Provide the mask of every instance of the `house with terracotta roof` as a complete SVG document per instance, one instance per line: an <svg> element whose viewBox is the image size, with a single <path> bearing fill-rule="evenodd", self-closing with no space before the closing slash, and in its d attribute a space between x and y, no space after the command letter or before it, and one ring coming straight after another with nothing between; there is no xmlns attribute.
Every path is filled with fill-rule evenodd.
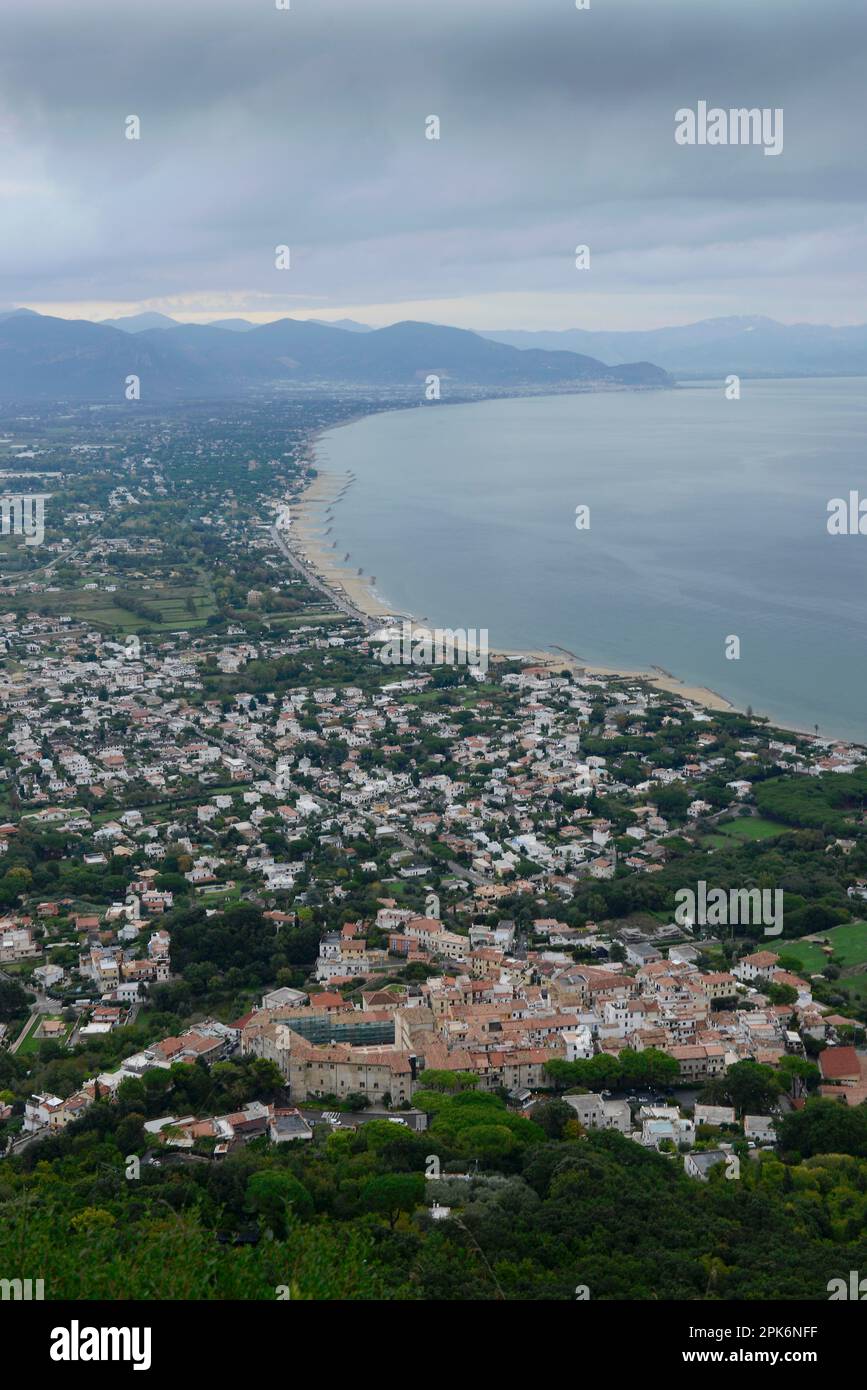
<svg viewBox="0 0 867 1390"><path fill-rule="evenodd" d="M819 1055L818 1063L824 1081L841 1085L854 1085L862 1080L862 1060L853 1046L825 1048Z"/></svg>
<svg viewBox="0 0 867 1390"><path fill-rule="evenodd" d="M740 980L750 983L757 981L767 983L773 979L778 966L779 956L773 952L761 951L743 957L734 967L732 973Z"/></svg>

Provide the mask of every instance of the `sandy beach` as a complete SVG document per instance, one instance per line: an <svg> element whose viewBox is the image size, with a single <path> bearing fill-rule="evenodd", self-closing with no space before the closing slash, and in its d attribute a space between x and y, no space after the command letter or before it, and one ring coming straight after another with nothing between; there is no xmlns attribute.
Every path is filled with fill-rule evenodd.
<svg viewBox="0 0 867 1390"><path fill-rule="evenodd" d="M291 504L291 524L284 534L289 544L318 574L329 587L342 591L350 602L369 617L404 616L395 613L374 590L374 577L364 573L361 566L352 563L353 557L337 547L330 537L331 512L352 485L353 475L318 472L297 501Z"/></svg>
<svg viewBox="0 0 867 1390"><path fill-rule="evenodd" d="M617 668L597 665L582 661L571 653L562 652L558 650L543 649L529 652L504 652L499 654L509 659L528 658L539 664L582 671L589 676L594 676L640 680L662 691L668 692L712 710L730 711L736 707L724 697L706 687L690 685L667 673L662 673L658 668L642 669Z"/></svg>
<svg viewBox="0 0 867 1390"><path fill-rule="evenodd" d="M423 620L394 608L377 589L375 577L365 572L354 556L337 547L330 534L334 510L354 483L354 474L320 470L291 506L291 525L282 532L289 545L318 575L327 586L343 594L360 612L373 619L406 619L413 624L413 631L423 635L429 630ZM580 670L587 675L638 680L710 710L731 711L737 708L723 696L705 687L686 684L661 668L639 669L615 668L590 664L566 649L553 648L515 651L505 649L491 650L491 664L506 660L521 660L554 668Z"/></svg>

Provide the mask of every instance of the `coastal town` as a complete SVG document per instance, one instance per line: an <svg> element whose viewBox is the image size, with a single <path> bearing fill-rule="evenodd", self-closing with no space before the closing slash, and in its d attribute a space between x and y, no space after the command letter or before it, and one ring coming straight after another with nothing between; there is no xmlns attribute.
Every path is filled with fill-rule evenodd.
<svg viewBox="0 0 867 1390"><path fill-rule="evenodd" d="M0 1171L33 1164L100 1113L122 1126L130 1157L159 1184L168 1161L222 1162L252 1145L316 1152L335 1134L372 1138L382 1125L418 1138L423 1184L411 1205L442 1224L461 1208L440 1166L435 1096L485 1098L500 1116L452 1157L450 1173L508 1172L518 1122L571 1137L614 1131L701 1182L786 1156L785 1127L823 1101L856 1112L867 1097L867 974L866 750L831 737L773 729L766 721L629 675L600 673L560 654L492 654L489 666L383 666L378 654L392 614L367 614L314 567L288 521L315 476L315 437L328 415L322 403L305 413L289 452L222 451L222 478L187 468L217 427L155 419L116 449L110 428L81 423L66 457L87 459L86 477L66 464L61 508L46 510L47 538L38 555L4 552L1 693L4 755L0 772ZM13 421L5 442L11 465L57 463L34 422ZM185 546L172 530L179 507L193 516ZM770 917L762 906L775 893L783 906Z"/></svg>
<svg viewBox="0 0 867 1390"><path fill-rule="evenodd" d="M580 1368L607 1379L630 1352L666 1379L719 1366L811 1367L827 1380L858 1365L867 1288L867 616L861 599L867 526L862 122L865 6L552 0L69 3L5 0L0 13L0 185L6 195L0 293L0 1295L4 1362L90 1384L101 1370L238 1382L306 1370L337 1324L370 1346L373 1309L399 1307L420 1348L437 1305L514 1372L518 1309L571 1308Z"/></svg>

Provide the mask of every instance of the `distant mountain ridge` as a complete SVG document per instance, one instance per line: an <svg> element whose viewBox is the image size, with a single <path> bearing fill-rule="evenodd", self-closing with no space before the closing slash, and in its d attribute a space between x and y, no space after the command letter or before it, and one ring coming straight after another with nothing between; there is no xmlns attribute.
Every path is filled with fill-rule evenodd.
<svg viewBox="0 0 867 1390"><path fill-rule="evenodd" d="M227 326L180 324L162 315L131 316L134 326L56 318L22 310L0 315L0 400L123 400L126 377L139 376L142 399L160 400L192 396L210 398L281 384L308 386L347 385L422 388L428 375L440 376L444 395L450 386L510 389L597 385L666 387L673 384L666 372L646 361L609 366L592 357L567 351L520 350L465 330L409 321L366 332L288 318L234 332Z"/></svg>
<svg viewBox="0 0 867 1390"><path fill-rule="evenodd" d="M150 311L113 319L107 319L99 321L102 326L111 327L130 333L137 333L151 329L173 329L180 326L178 321L162 313Z"/></svg>
<svg viewBox="0 0 867 1390"><path fill-rule="evenodd" d="M840 328L810 323L786 325L765 316L731 316L697 321L692 324L641 331L567 330L477 330L479 337L524 351L569 352L617 366L635 363L654 363L677 378L685 380L724 376L733 373L745 376L867 375L867 324ZM152 328L175 329L186 326L164 314L146 313L102 322L106 325L137 334ZM347 318L328 322L317 318L306 322L366 336L380 330ZM242 318L213 321L209 327L240 332L255 330L256 325Z"/></svg>
<svg viewBox="0 0 867 1390"><path fill-rule="evenodd" d="M613 364L638 359L652 361L683 380L732 374L747 376L867 375L867 325L836 327L806 323L786 325L764 316L712 318L683 326L635 332L610 332L575 329L559 331L479 331L492 341L522 349L567 350L599 356Z"/></svg>
<svg viewBox="0 0 867 1390"><path fill-rule="evenodd" d="M195 326L159 312L148 311L137 314L107 319L98 321L104 326L114 327L129 333L138 333L152 328L173 329L183 326ZM331 321L314 318L306 321L323 326L339 328L348 331L366 333L374 331L373 327L347 317ZM254 322L241 317L213 320L205 326L232 331L249 331L257 326ZM28 310L19 310L14 312L33 312Z"/></svg>

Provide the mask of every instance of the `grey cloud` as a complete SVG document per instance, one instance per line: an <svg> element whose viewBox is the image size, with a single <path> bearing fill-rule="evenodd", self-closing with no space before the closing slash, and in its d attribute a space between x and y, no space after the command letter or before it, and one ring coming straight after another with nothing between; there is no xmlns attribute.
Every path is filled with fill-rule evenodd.
<svg viewBox="0 0 867 1390"><path fill-rule="evenodd" d="M595 289L617 294L628 286L703 290L715 277L732 285L731 313L766 307L775 280L783 306L805 273L833 317L851 294L851 276L864 261L863 84L867 15L860 0L788 0L766 7L749 0L592 0L588 13L563 0L298 0L285 13L262 0L155 0L131 8L111 0L5 0L0 21L0 182L8 211L0 230L0 300L148 299L183 294L284 305L369 303L515 292L574 293L569 251L579 240L592 243ZM674 145L674 110L702 98L715 105L784 107L785 153L773 161L756 149L687 149ZM273 269L273 247L284 240L293 246L294 269L284 276ZM133 111L143 120L140 143L123 139L123 118ZM432 112L442 118L442 140L426 142L422 122Z"/></svg>

